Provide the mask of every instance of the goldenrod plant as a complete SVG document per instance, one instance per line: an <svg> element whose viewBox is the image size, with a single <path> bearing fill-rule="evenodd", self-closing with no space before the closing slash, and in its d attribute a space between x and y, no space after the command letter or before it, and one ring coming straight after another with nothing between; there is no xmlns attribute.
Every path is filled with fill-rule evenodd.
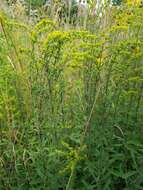
<svg viewBox="0 0 143 190"><path fill-rule="evenodd" d="M0 15L0 190L97 190L120 190L124 189L133 190L138 190L143 188L143 169L142 165L143 151L143 41L143 10L141 2L135 4L124 1L119 5L106 4L103 9L102 15L96 14L96 3L92 2L87 2L89 6L86 22L84 22L84 15L78 15L77 20L71 21L72 17L65 12L66 18L64 14L60 15L60 19L55 19L52 10L57 10L58 6L54 3L63 3L60 1L53 1L49 12L44 12L45 9L36 1L31 1L31 5L39 11L37 20L29 19L29 14L26 8L22 9L22 15L14 11L10 5L2 3ZM41 17L42 10L45 18ZM16 2L12 2L14 7ZM21 6L25 6L22 2Z"/></svg>

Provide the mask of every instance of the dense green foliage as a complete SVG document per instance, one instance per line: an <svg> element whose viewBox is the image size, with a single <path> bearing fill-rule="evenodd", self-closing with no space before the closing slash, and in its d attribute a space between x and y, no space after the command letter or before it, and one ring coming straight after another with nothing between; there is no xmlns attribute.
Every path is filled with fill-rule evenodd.
<svg viewBox="0 0 143 190"><path fill-rule="evenodd" d="M47 1L44 0L27 0L25 1L33 7L36 7L41 6Z"/></svg>
<svg viewBox="0 0 143 190"><path fill-rule="evenodd" d="M94 19L96 16L89 16L86 25L86 30L82 30L82 25L77 29L63 28L53 21L46 18L37 23L34 27L29 24L24 24L13 19L8 18L5 14L0 14L1 33L0 34L0 190L97 190L141 190L143 185L143 111L143 10L137 6L131 7L124 5L119 8L114 7L109 11L108 6L102 18L104 20Z"/></svg>
<svg viewBox="0 0 143 190"><path fill-rule="evenodd" d="M112 0L113 5L120 5L122 1L123 0Z"/></svg>

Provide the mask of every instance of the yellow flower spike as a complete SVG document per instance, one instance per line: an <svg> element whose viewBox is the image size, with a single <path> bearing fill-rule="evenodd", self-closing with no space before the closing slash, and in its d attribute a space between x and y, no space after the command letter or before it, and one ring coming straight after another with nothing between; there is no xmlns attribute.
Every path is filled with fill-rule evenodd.
<svg viewBox="0 0 143 190"><path fill-rule="evenodd" d="M127 4L130 6L138 6L141 2L141 0L127 0Z"/></svg>

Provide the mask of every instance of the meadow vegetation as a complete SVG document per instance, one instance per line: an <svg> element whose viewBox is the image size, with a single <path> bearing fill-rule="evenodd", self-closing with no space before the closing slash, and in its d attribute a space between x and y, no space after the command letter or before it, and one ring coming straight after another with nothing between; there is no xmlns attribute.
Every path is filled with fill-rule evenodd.
<svg viewBox="0 0 143 190"><path fill-rule="evenodd" d="M66 18L38 6L38 17L31 18L26 8L20 4L11 7L12 11L6 7L1 8L0 17L0 190L143 190L143 21L143 10L142 5L123 2L120 6L105 6L102 17L92 14L95 6L93 1L90 12L91 14L77 16L75 22L70 22L69 14ZM53 10L58 14L55 4ZM44 18L40 17L44 14Z"/></svg>

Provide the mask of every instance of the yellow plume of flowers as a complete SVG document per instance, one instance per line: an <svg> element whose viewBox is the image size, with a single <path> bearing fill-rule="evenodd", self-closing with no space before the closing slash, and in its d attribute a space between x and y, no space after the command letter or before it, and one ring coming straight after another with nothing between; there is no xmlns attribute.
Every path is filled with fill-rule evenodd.
<svg viewBox="0 0 143 190"><path fill-rule="evenodd" d="M136 6L140 5L141 1L142 0L127 0L127 4L130 6Z"/></svg>

